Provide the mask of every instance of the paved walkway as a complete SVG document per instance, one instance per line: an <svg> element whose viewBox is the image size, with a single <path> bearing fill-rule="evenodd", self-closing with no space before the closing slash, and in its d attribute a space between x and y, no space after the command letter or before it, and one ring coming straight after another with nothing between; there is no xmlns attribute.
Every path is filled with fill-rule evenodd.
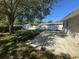
<svg viewBox="0 0 79 59"><path fill-rule="evenodd" d="M59 32L42 32L41 34L37 36L34 40L29 42L32 46L36 47L37 45L37 48L40 48L41 45L45 46L47 49L48 50L55 54L57 54L57 55L62 53L71 55L72 56L79 56L79 46L76 42L75 44L75 40L71 37L67 36L62 36L65 35Z"/></svg>

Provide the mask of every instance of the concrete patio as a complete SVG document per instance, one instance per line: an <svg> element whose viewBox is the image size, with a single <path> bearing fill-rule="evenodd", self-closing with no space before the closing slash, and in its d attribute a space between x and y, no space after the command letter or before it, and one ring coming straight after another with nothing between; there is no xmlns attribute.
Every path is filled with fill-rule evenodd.
<svg viewBox="0 0 79 59"><path fill-rule="evenodd" d="M61 32L58 31L56 32L45 31L43 32L39 35L33 40L28 42L27 44L31 44L30 45L37 48L38 49L40 49L42 45L48 50L57 55L62 54L62 53L71 55L73 57L79 57L79 46L78 42L79 42L78 40L76 44L76 40L73 38L69 36L67 36Z"/></svg>

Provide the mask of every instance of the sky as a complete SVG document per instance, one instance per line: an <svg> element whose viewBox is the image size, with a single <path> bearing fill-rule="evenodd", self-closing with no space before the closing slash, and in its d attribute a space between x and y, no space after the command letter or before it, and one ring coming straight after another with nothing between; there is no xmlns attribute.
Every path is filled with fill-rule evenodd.
<svg viewBox="0 0 79 59"><path fill-rule="evenodd" d="M51 11L50 15L49 15L43 20L46 22L50 21L50 20L54 21L58 21L61 20L67 15L71 12L79 8L79 0L61 0L59 1L54 5L52 10Z"/></svg>

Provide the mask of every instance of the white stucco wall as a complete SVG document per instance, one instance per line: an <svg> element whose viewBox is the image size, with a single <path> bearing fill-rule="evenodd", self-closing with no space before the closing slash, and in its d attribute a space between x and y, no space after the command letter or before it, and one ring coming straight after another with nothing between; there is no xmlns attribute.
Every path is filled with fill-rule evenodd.
<svg viewBox="0 0 79 59"><path fill-rule="evenodd" d="M74 37L75 38L79 39L79 16L74 16L76 17L73 17L69 19L66 20L65 22L64 20L64 24L66 25L66 21L67 21L68 22L68 26L66 26L64 26L64 29L67 34Z"/></svg>
<svg viewBox="0 0 79 59"><path fill-rule="evenodd" d="M34 26L29 24L25 24L23 27L24 29L31 30L39 29L42 30L62 30L63 26L64 25L58 24L60 25L56 24L45 24L47 23L43 24L40 26L36 25L38 26Z"/></svg>

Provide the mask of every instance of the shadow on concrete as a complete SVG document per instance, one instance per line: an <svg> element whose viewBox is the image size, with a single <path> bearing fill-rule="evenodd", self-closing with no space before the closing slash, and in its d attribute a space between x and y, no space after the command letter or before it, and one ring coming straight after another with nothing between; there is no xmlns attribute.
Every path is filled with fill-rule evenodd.
<svg viewBox="0 0 79 59"><path fill-rule="evenodd" d="M60 31L56 33L57 36L62 37L62 38L67 36L67 35L64 31Z"/></svg>
<svg viewBox="0 0 79 59"><path fill-rule="evenodd" d="M40 46L49 46L50 44L54 45L54 41L55 37L54 39L54 34L45 32L43 32L35 38L33 38L35 39L31 41L31 44L36 44ZM52 37L52 35L53 35L53 36Z"/></svg>

